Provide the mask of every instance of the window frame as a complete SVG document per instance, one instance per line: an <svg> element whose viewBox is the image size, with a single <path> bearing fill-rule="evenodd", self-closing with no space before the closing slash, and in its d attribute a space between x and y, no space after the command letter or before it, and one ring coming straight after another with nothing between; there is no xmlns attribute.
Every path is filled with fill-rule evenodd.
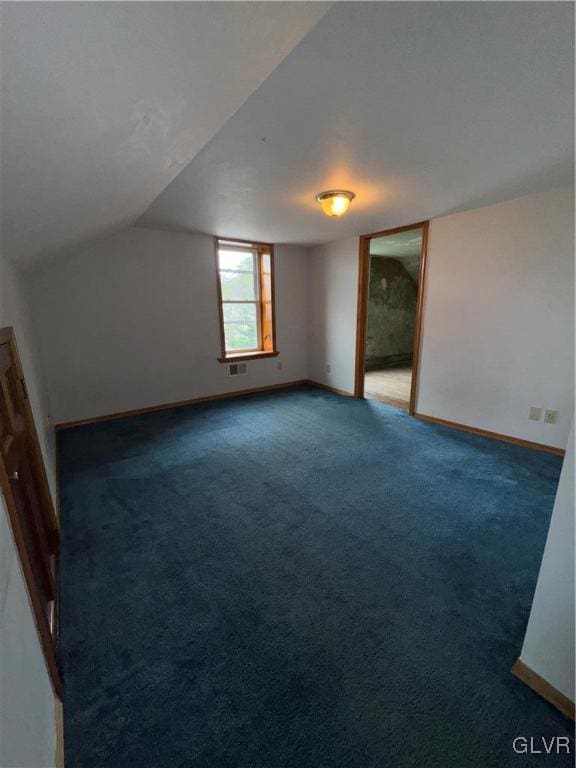
<svg viewBox="0 0 576 768"><path fill-rule="evenodd" d="M217 292L219 316L221 353L217 360L222 363L277 356L275 322L274 251L273 244L216 236L214 240ZM243 301L223 300L221 283L219 251L227 248L238 251L244 250L252 253L255 260L257 289L257 299ZM226 350L226 342L224 324L224 307L225 303L238 304L247 303L256 305L258 344L257 348L246 350ZM234 270L221 270L225 272Z"/></svg>

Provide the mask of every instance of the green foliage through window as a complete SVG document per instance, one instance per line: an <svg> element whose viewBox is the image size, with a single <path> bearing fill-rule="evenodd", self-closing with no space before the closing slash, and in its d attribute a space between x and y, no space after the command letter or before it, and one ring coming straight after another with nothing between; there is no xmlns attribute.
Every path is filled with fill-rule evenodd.
<svg viewBox="0 0 576 768"><path fill-rule="evenodd" d="M221 290L223 322L226 352L235 351L257 350L260 343L258 329L260 320L259 313L258 261L256 254L250 251L237 251L219 248L218 253L219 277Z"/></svg>
<svg viewBox="0 0 576 768"><path fill-rule="evenodd" d="M247 350L258 348L257 315L257 305L252 303L247 304L229 303L223 303L223 316L226 351L237 350Z"/></svg>

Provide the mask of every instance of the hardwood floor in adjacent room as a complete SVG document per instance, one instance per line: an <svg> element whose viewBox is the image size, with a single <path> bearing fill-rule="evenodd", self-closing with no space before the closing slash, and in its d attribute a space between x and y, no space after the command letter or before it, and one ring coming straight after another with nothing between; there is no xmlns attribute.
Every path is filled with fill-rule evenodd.
<svg viewBox="0 0 576 768"><path fill-rule="evenodd" d="M409 407L412 369L409 367L369 371L365 372L365 397L369 399L375 399L393 406L405 409Z"/></svg>

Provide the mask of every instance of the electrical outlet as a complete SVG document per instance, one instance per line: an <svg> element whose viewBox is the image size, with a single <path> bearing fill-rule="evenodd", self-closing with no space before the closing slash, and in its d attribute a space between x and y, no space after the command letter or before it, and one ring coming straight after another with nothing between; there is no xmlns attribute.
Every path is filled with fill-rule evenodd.
<svg viewBox="0 0 576 768"><path fill-rule="evenodd" d="M558 414L557 410L552 410L546 409L544 413L544 422L550 424L557 424Z"/></svg>
<svg viewBox="0 0 576 768"><path fill-rule="evenodd" d="M282 362L278 361L277 364L277 370L282 370Z"/></svg>
<svg viewBox="0 0 576 768"><path fill-rule="evenodd" d="M331 367L328 363L326 366L326 373L330 373L331 371Z"/></svg>
<svg viewBox="0 0 576 768"><path fill-rule="evenodd" d="M538 407L530 406L529 409L529 414L528 416L529 420L539 421L541 419L542 409Z"/></svg>

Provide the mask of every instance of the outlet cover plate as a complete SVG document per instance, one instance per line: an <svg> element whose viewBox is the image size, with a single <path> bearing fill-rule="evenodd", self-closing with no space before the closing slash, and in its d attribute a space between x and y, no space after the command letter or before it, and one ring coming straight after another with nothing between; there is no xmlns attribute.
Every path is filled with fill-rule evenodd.
<svg viewBox="0 0 576 768"><path fill-rule="evenodd" d="M544 413L544 422L550 424L556 424L558 419L558 411L546 409Z"/></svg>
<svg viewBox="0 0 576 768"><path fill-rule="evenodd" d="M542 413L542 409L538 407L530 406L529 408L529 412L528 416L529 420L539 421L541 418Z"/></svg>

